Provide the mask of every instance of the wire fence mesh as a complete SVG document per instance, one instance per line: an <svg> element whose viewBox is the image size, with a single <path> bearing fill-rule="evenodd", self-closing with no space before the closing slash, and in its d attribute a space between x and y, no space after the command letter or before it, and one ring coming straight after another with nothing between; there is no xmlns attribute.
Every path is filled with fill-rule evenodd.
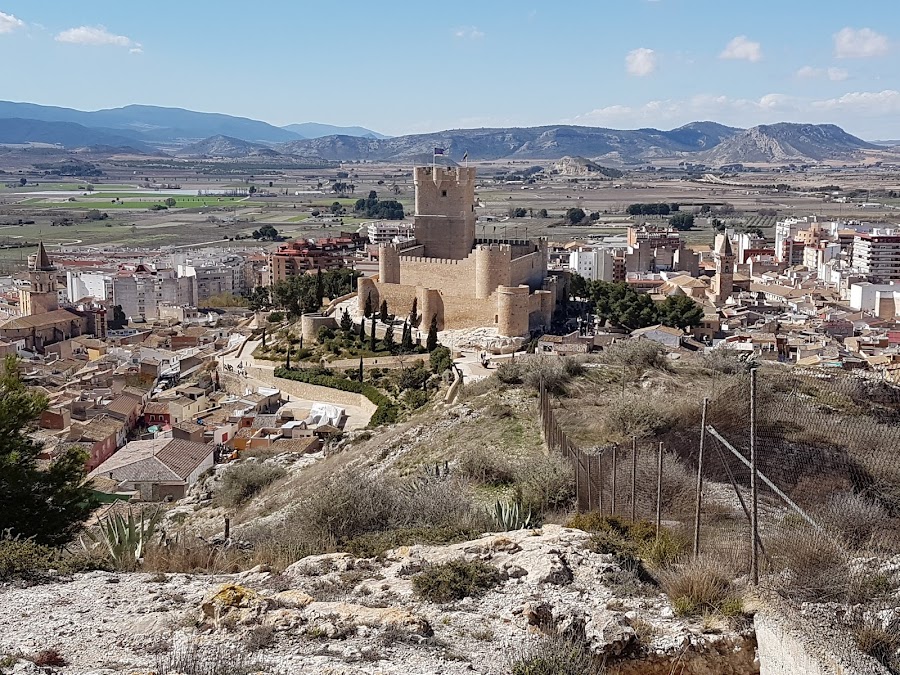
<svg viewBox="0 0 900 675"><path fill-rule="evenodd" d="M629 442L586 448L575 444L561 419L561 403L541 385L539 398L542 427L549 447L569 457L575 466L578 510L596 510L622 517L658 521L696 543L698 555L714 559L719 567L738 577L751 574L753 557L753 516L755 504L759 584L793 601L842 602L871 608L896 606L890 595L891 557L900 554L900 387L862 373L766 367L751 373L731 374L702 387L700 396L684 404L679 421ZM751 420L755 415L755 433L751 433Z"/></svg>

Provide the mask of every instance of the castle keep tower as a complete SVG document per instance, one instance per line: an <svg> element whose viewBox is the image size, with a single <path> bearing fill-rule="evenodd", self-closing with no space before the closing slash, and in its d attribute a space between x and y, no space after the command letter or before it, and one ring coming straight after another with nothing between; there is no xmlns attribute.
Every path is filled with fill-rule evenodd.
<svg viewBox="0 0 900 675"><path fill-rule="evenodd" d="M415 206L415 238L424 248L424 257L432 258L463 260L472 252L475 241L476 223L474 191L476 171L474 167L415 167L414 179L416 191Z"/></svg>
<svg viewBox="0 0 900 675"><path fill-rule="evenodd" d="M29 277L30 283L28 288L20 289L20 307L22 315L26 316L50 312L59 308L56 278L56 267L52 265L44 246L41 242L33 265L29 271Z"/></svg>

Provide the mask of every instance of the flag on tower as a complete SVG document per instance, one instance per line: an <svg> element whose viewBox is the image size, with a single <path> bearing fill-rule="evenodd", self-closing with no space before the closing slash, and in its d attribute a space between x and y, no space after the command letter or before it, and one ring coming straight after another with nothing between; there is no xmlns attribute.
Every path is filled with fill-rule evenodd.
<svg viewBox="0 0 900 675"><path fill-rule="evenodd" d="M439 148L435 147L434 150L434 155L436 156L440 155L444 155L445 149L443 148Z"/></svg>
<svg viewBox="0 0 900 675"><path fill-rule="evenodd" d="M463 158L466 164L467 167L468 163L468 152L467 149L464 153Z"/></svg>

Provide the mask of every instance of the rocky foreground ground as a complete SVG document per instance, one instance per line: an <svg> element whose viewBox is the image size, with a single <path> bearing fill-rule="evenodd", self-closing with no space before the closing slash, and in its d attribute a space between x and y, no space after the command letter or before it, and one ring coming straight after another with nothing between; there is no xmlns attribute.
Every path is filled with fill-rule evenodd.
<svg viewBox="0 0 900 675"><path fill-rule="evenodd" d="M754 639L706 622L689 622L676 618L666 597L653 588L642 585L609 556L590 552L586 532L548 525L541 529L487 535L479 539L447 546L413 546L390 551L384 559L357 559L342 553L305 558L278 574L259 568L235 575L163 575L92 572L32 587L7 586L0 591L0 654L32 655L44 649L54 648L69 664L52 672L104 675L111 673L188 672L187 662L222 660L265 673L502 673L549 629L583 631L591 650L617 661L621 673L668 673L677 660L680 673L755 673ZM413 590L411 577L430 564L461 559L484 561L500 570L501 583L483 596L440 605L418 599ZM25 661L7 657L6 673L49 672Z"/></svg>

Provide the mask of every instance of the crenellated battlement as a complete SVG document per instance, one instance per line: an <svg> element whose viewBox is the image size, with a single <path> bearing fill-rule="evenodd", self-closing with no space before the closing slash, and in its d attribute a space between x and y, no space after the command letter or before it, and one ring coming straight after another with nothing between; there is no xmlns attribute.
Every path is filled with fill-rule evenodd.
<svg viewBox="0 0 900 675"><path fill-rule="evenodd" d="M405 256L400 256L400 262L425 263L447 265L459 265L466 262L466 260L461 260L440 258Z"/></svg>

